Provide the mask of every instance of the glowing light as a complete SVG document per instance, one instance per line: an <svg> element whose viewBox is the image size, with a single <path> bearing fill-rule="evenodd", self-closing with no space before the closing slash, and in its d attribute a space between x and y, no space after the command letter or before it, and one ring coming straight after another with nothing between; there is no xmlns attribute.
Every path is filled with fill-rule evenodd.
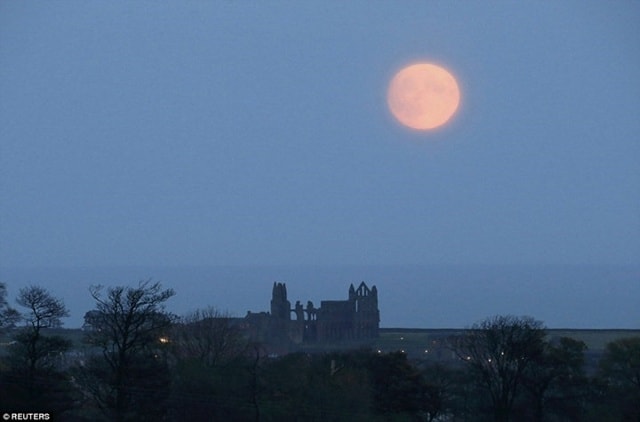
<svg viewBox="0 0 640 422"><path fill-rule="evenodd" d="M439 66L426 63L421 63L408 66L400 70L393 78L389 86L387 99L390 110L396 119L404 125L414 129L427 130L436 128L446 123L451 118L458 108L460 101L460 91L456 80L451 73Z"/></svg>

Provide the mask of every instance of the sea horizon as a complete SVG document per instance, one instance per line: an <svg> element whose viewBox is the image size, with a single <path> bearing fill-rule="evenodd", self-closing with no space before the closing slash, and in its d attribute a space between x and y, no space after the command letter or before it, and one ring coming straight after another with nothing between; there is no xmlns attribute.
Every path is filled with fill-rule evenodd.
<svg viewBox="0 0 640 422"><path fill-rule="evenodd" d="M0 267L0 281L7 283L9 303L14 306L19 289L31 285L40 285L65 302L71 315L63 321L65 329L82 327L84 314L95 307L89 292L90 285L102 285L106 288L121 285L135 286L141 280L161 281L163 287L175 289L176 295L165 304L168 311L180 315L211 306L234 317L243 317L248 312L269 312L271 289L274 282L286 282L289 300L293 306L297 300L304 304L310 300L317 308L322 300L346 300L350 283L356 285L363 281L370 286L376 285L379 293L380 328L406 328L457 329L464 328L493 315L527 315L543 322L547 328L556 329L640 329L640 309L636 306L640 294L640 265L495 265L489 264L443 265L299 265L135 265Z"/></svg>

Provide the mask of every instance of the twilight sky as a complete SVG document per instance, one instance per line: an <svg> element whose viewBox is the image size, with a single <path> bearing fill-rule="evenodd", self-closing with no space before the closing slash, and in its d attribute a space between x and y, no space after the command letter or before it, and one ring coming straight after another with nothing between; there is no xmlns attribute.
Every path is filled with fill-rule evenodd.
<svg viewBox="0 0 640 422"><path fill-rule="evenodd" d="M639 264L640 248L640 3L631 1L495 2L374 2L367 1L263 2L20 2L0 1L0 266L184 265ZM431 132L415 132L397 124L386 107L386 90L391 77L403 66L420 60L446 66L458 79L462 93L462 108L447 126Z"/></svg>

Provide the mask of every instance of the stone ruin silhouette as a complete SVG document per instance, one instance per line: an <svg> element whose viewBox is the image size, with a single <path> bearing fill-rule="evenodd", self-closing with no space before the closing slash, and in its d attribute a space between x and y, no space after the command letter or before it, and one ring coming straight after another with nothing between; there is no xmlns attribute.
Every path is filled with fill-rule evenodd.
<svg viewBox="0 0 640 422"><path fill-rule="evenodd" d="M274 282L273 286L270 313L264 312L254 313L249 311L243 321L243 326L252 340L274 345L295 345L326 344L344 342L357 342L378 337L379 325L378 293L375 285L371 289L363 281L356 289L352 283L348 289L348 300L323 300L317 309L310 300L304 305L298 300L293 307L287 297L286 283Z"/></svg>

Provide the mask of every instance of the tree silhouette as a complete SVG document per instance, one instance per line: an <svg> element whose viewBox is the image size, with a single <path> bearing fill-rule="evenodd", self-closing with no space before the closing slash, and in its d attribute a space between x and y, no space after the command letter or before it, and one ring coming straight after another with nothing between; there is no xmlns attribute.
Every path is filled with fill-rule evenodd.
<svg viewBox="0 0 640 422"><path fill-rule="evenodd" d="M452 340L453 349L457 355L466 365L479 389L487 392L490 399L493 416L496 421L506 421L510 420L517 395L522 385L525 372L530 365L543 353L543 348L545 332L541 322L537 321L530 317L495 316L472 326L465 334Z"/></svg>
<svg viewBox="0 0 640 422"><path fill-rule="evenodd" d="M60 352L65 350L71 345L59 337L42 336L42 330L46 328L56 328L62 325L61 318L67 317L69 313L62 300L55 298L46 290L38 286L30 286L20 290L16 302L28 310L21 315L27 325L16 338L23 347L23 355L30 372L34 372L39 365L50 364L47 359L52 352Z"/></svg>
<svg viewBox="0 0 640 422"><path fill-rule="evenodd" d="M212 308L191 312L174 324L166 341L171 359L172 393L170 403L172 420L222 420L247 419L251 405L248 392L250 381L250 361L247 355L250 346L242 333L229 316Z"/></svg>
<svg viewBox="0 0 640 422"><path fill-rule="evenodd" d="M599 374L602 381L607 387L607 397L610 407L616 409L618 420L640 420L640 384L640 337L627 337L608 343L600 362Z"/></svg>
<svg viewBox="0 0 640 422"><path fill-rule="evenodd" d="M553 342L545 342L542 353L528 367L525 373L523 384L528 392L531 399L525 406L531 410L533 420L538 421L545 420L545 415L553 413L561 419L574 420L580 419L584 407L583 403L586 396L588 383L584 369L584 353L586 346L584 342L565 337Z"/></svg>
<svg viewBox="0 0 640 422"><path fill-rule="evenodd" d="M9 369L4 377L7 383L7 390L3 393L9 397L9 403L14 410L39 409L58 412L70 405L67 401L69 386L56 368L57 359L72 346L70 341L58 335L46 335L45 330L62 326L61 320L69 314L62 300L54 297L44 288L37 286L30 286L20 290L16 303L26 310L19 315L24 324L14 336L15 342L9 350L7 358ZM54 397L56 391L63 394Z"/></svg>
<svg viewBox="0 0 640 422"><path fill-rule="evenodd" d="M169 374L161 349L164 345L161 340L167 335L173 318L164 308L164 303L176 293L171 289L163 290L161 284L143 280L135 287L120 286L107 289L106 296L103 296L103 287L93 286L89 291L96 302L96 312L92 313L90 324L93 328L87 335L87 342L101 349L102 356L91 360L88 368L90 377L83 381L107 416L117 421L160 417L162 412L161 404L168 394Z"/></svg>
<svg viewBox="0 0 640 422"><path fill-rule="evenodd" d="M16 323L20 320L20 315L18 311L12 308L8 305L7 298L7 288L5 283L0 282L0 331L9 328L13 328Z"/></svg>
<svg viewBox="0 0 640 422"><path fill-rule="evenodd" d="M169 336L171 353L179 360L197 360L207 367L215 367L224 365L245 354L249 345L230 316L210 307L203 310L197 310L180 319L173 327Z"/></svg>

